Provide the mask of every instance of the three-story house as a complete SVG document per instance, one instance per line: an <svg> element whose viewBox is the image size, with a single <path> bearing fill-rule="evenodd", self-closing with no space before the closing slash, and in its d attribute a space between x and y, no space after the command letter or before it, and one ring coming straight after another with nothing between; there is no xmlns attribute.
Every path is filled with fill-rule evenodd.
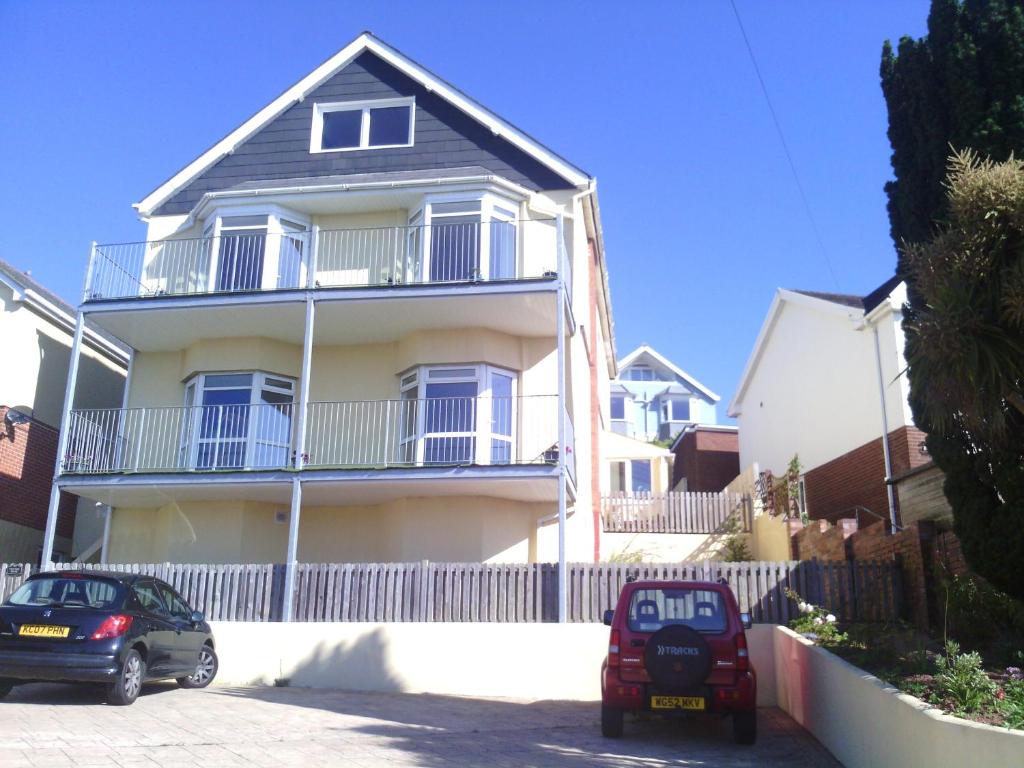
<svg viewBox="0 0 1024 768"><path fill-rule="evenodd" d="M149 231L145 242L92 246L76 339L87 324L113 335L133 349L123 408L66 410L56 487L99 501L112 509L104 558L108 562L287 562L290 581L297 562L491 561L522 562L589 560L598 549L599 423L602 383L615 373L612 328L595 179L400 52L365 32L135 205ZM55 510L52 506L44 562L51 551Z"/></svg>

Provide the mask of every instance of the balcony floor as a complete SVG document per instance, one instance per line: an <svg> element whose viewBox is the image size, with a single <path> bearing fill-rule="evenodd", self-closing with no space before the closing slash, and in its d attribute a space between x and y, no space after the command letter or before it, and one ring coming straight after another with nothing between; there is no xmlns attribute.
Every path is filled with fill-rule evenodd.
<svg viewBox="0 0 1024 768"><path fill-rule="evenodd" d="M555 335L557 282L553 278L473 284L326 289L312 291L317 303L315 344L360 344L392 341L419 330L486 328L516 336L542 337ZM304 331L304 304L308 291L301 290L140 298L88 302L82 306L90 321L139 351L169 351L182 349L204 338L264 337L301 345Z"/></svg>
<svg viewBox="0 0 1024 768"><path fill-rule="evenodd" d="M549 464L371 469L309 469L302 472L303 506L356 506L373 505L408 497L492 497L524 502L558 502L558 468ZM62 490L114 507L155 507L177 502L246 500L288 505L291 499L291 482L295 472L273 470L269 471L221 471L217 472L63 475L57 481Z"/></svg>

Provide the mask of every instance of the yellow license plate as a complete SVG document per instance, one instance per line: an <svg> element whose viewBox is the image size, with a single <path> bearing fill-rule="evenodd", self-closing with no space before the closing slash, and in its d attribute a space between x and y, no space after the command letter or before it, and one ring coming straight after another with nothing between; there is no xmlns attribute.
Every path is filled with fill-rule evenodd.
<svg viewBox="0 0 1024 768"><path fill-rule="evenodd" d="M670 709L699 710L701 711L705 709L705 699L701 697L659 696L653 696L651 700L651 709Z"/></svg>
<svg viewBox="0 0 1024 768"><path fill-rule="evenodd" d="M54 638L65 638L69 636L70 628L66 626L44 625L22 625L19 630L19 636Z"/></svg>

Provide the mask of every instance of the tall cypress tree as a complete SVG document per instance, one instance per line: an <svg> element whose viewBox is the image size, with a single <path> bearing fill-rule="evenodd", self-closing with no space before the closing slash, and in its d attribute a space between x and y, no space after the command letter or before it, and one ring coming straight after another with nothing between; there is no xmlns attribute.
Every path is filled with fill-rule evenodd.
<svg viewBox="0 0 1024 768"><path fill-rule="evenodd" d="M943 320L914 283L923 266L910 264L919 245L942 237L948 213L945 179L951 153L968 149L997 161L1024 156L1024 0L932 0L926 38L901 38L895 53L888 41L883 48L881 67L882 87L888 109L894 180L886 185L891 232L899 254L897 271L908 280L909 305L905 316L912 407L916 423L929 433L928 447L936 463L946 474L945 491L954 512L955 526L971 569L1018 598L1024 598L1024 464L1024 434L1017 404L1023 383L1013 374L998 382L1002 398L995 408L1012 428L986 434L973 428L949 429L948 422L964 423L957 414L971 406L936 390L946 384L934 375L935 367L919 363L936 350L924 348L931 340L918 332L929 323ZM968 309L976 323L960 323L965 335L974 326L984 324L990 335L966 340L965 345L980 349L991 342L992 318L1007 317L996 299L974 304L981 291L997 279L980 275L969 307L958 301L937 309L940 313ZM1002 374L979 368L985 361L979 357L977 372L968 371L958 385L969 389L976 380L991 383ZM935 396L946 397L949 419L935 417ZM1000 338L1019 338L1019 329L997 327ZM1011 247L1007 263L1015 262L1021 254Z"/></svg>

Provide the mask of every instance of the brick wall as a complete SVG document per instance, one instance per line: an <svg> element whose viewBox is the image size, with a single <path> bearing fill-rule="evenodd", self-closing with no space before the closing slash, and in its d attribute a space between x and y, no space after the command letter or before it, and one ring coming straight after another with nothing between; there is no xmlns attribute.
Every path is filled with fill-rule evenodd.
<svg viewBox="0 0 1024 768"><path fill-rule="evenodd" d="M57 430L39 421L9 426L4 420L8 408L0 405L0 519L38 530L44 531L53 479L58 437ZM56 535L71 538L73 531L76 496L62 493Z"/></svg>
<svg viewBox="0 0 1024 768"><path fill-rule="evenodd" d="M885 466L882 439L878 438L805 473L808 514L813 518L825 518L851 512L856 506L864 507L882 519L889 519L889 508L885 480ZM894 476L928 463L929 457L919 451L924 439L924 433L913 427L902 427L889 434L892 467Z"/></svg>
<svg viewBox="0 0 1024 768"><path fill-rule="evenodd" d="M738 433L734 432L724 432L697 428L684 434L676 446L672 483L674 488L684 476L687 480L687 490L693 492L720 492L740 473Z"/></svg>
<svg viewBox="0 0 1024 768"><path fill-rule="evenodd" d="M901 567L906 616L920 629L927 630L929 626L929 587L933 579L930 554L935 533L934 525L923 522L913 524L893 535L887 535L885 525L881 523L869 526L850 538L850 547L853 558L860 560L898 560Z"/></svg>
<svg viewBox="0 0 1024 768"><path fill-rule="evenodd" d="M823 560L846 560L849 556L847 541L857 530L857 521L853 519L841 519L834 526L823 520L816 520L796 531L792 537L794 558L804 560L818 559Z"/></svg>

